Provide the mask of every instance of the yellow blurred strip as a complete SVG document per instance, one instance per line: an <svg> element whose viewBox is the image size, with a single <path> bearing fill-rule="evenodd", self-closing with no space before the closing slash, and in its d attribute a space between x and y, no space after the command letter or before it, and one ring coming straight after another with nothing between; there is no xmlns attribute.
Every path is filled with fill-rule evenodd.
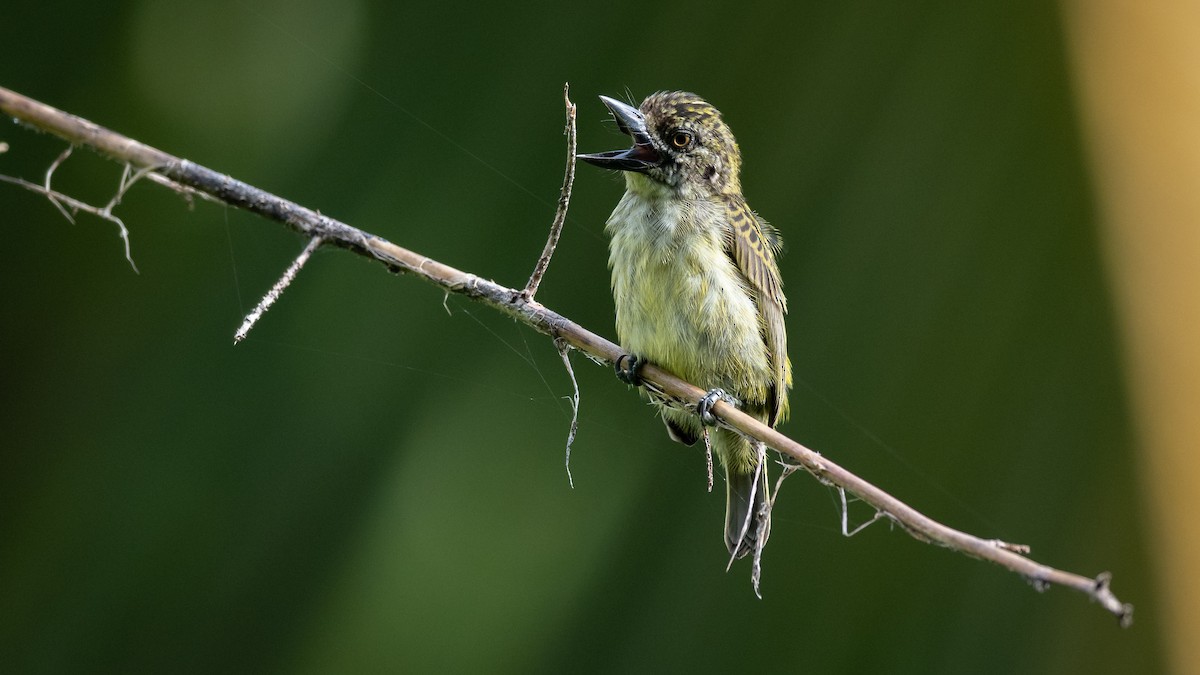
<svg viewBox="0 0 1200 675"><path fill-rule="evenodd" d="M1150 517L1152 555L1158 582L1156 602L1139 605L1160 614L1152 622L1162 628L1173 673L1200 673L1200 439L1200 3L1195 0L1067 0L1064 15L1101 215L1109 271L1124 336L1127 379L1137 420L1140 477Z"/></svg>

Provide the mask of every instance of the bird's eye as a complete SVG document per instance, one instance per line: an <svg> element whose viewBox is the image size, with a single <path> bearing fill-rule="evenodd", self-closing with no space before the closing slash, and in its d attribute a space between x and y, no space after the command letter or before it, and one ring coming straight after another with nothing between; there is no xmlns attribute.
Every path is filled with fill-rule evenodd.
<svg viewBox="0 0 1200 675"><path fill-rule="evenodd" d="M678 131L673 134L671 141L673 146L678 149L685 149L692 143L693 139L692 135L690 133L683 131Z"/></svg>

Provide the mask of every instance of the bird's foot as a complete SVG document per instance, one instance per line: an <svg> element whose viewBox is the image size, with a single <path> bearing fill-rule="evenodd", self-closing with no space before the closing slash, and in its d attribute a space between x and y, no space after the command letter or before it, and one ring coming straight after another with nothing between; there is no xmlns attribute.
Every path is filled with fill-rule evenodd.
<svg viewBox="0 0 1200 675"><path fill-rule="evenodd" d="M640 374L640 370L646 361L632 354L623 354L618 358L614 364L615 373L618 379L627 384L635 386L641 386L642 380Z"/></svg>
<svg viewBox="0 0 1200 675"><path fill-rule="evenodd" d="M697 403L696 409L702 423L706 426L715 426L718 422L717 418L711 412L717 401L723 401L734 406L738 406L738 401L723 390L719 388L713 388L707 392L705 396Z"/></svg>

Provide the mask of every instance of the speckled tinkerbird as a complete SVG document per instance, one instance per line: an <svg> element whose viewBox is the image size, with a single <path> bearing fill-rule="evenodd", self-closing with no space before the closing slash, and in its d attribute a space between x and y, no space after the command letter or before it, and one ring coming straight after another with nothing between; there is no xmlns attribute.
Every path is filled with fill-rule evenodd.
<svg viewBox="0 0 1200 675"><path fill-rule="evenodd" d="M748 207L740 185L741 156L737 143L717 109L693 93L661 91L646 98L638 108L601 95L621 131L633 138L629 149L577 156L595 166L622 171L627 189L605 225L610 238L609 260L619 342L628 355L617 360L617 373L624 381L639 384L638 370L650 361L709 391L694 413L660 404L659 410L671 438L690 446L698 441L705 425L714 425L711 408L721 398L773 427L787 416L792 367L787 356L784 317L787 309L776 259L781 243L777 231ZM729 429L717 428L711 432L712 447L725 470L727 489L725 540L731 555L738 558L761 549L770 530L769 491L764 455L753 443Z"/></svg>

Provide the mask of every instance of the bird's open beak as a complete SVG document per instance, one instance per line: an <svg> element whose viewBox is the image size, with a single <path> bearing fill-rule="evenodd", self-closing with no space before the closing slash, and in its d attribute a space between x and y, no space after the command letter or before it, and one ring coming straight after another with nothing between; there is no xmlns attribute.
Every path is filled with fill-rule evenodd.
<svg viewBox="0 0 1200 675"><path fill-rule="evenodd" d="M601 94L600 99L610 110L621 132L630 135L635 143L630 149L590 154L578 154L577 158L603 168L627 171L643 172L650 168L660 165L662 158L653 146L646 128L644 116L637 108Z"/></svg>

